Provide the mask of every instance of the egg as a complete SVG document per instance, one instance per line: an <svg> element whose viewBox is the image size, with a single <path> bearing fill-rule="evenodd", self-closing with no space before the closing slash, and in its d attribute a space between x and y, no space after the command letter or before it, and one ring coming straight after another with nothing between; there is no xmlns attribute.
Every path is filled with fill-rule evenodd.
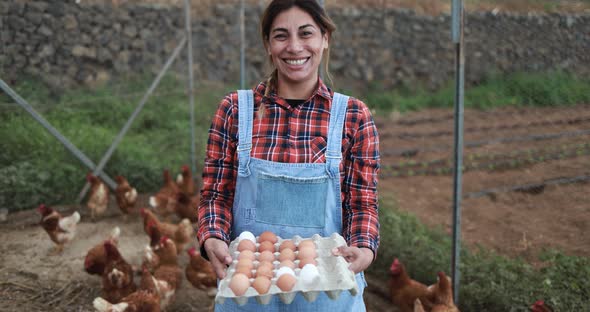
<svg viewBox="0 0 590 312"><path fill-rule="evenodd" d="M260 268L267 267L271 272L274 268L274 266L271 262L267 261L260 261L258 264L257 269L259 270Z"/></svg>
<svg viewBox="0 0 590 312"><path fill-rule="evenodd" d="M296 250L296 246L292 240L285 240L280 244L279 249L279 251L283 251L286 248L290 249L294 251Z"/></svg>
<svg viewBox="0 0 590 312"><path fill-rule="evenodd" d="M306 246L304 248L300 248L298 251L297 257L298 259L311 258L315 258L317 257L317 253L315 249L315 248L310 247Z"/></svg>
<svg viewBox="0 0 590 312"><path fill-rule="evenodd" d="M299 278L302 282L304 285L309 286L314 285L320 277L318 269L316 265L310 264L308 263L303 266L299 274Z"/></svg>
<svg viewBox="0 0 590 312"><path fill-rule="evenodd" d="M229 287L236 296L243 296L250 285L249 279L245 274L237 273L236 274L235 273L230 281L229 286Z"/></svg>
<svg viewBox="0 0 590 312"><path fill-rule="evenodd" d="M245 240L241 240L238 244L237 250L240 252L244 251L245 250L249 250L253 252L257 251L256 250L256 244L250 240L246 239Z"/></svg>
<svg viewBox="0 0 590 312"><path fill-rule="evenodd" d="M238 256L238 260L244 259L255 260L255 256L254 252L250 251L252 250L245 250L241 251Z"/></svg>
<svg viewBox="0 0 590 312"><path fill-rule="evenodd" d="M254 243L256 243L256 239L253 233L252 233L248 231L244 231L238 236L238 240L241 241L245 239L252 241Z"/></svg>
<svg viewBox="0 0 590 312"><path fill-rule="evenodd" d="M317 266L317 261L313 258L302 258L304 259L299 259L299 268L303 268L306 264L312 264Z"/></svg>
<svg viewBox="0 0 590 312"><path fill-rule="evenodd" d="M276 282L276 284L281 290L286 292L291 290L295 285L297 281L296 277L294 275L288 274L284 274L278 278Z"/></svg>
<svg viewBox="0 0 590 312"><path fill-rule="evenodd" d="M278 259L279 261L290 260L292 261L295 260L295 252L292 250L287 248L280 252Z"/></svg>
<svg viewBox="0 0 590 312"><path fill-rule="evenodd" d="M313 247L314 249L316 248L315 244L312 240L308 239L300 241L298 245L297 244L298 249L304 248L307 247Z"/></svg>
<svg viewBox="0 0 590 312"><path fill-rule="evenodd" d="M288 259L280 262L279 267L279 268L284 267L288 267L295 270L296 266L294 262L295 261L289 260Z"/></svg>
<svg viewBox="0 0 590 312"><path fill-rule="evenodd" d="M263 276L257 276L254 281L253 280L252 287L260 294L266 294L270 288L271 284L271 280L267 277Z"/></svg>
<svg viewBox="0 0 590 312"><path fill-rule="evenodd" d="M264 231L266 232L262 232L259 237L259 243L261 243L265 241L268 241L274 244L278 241L278 237L273 233L269 231Z"/></svg>
<svg viewBox="0 0 590 312"><path fill-rule="evenodd" d="M256 271L256 277L260 277L261 276L269 278L269 279L273 277L274 274L272 269L272 265L268 266L266 265L262 265L264 266L259 266ZM267 262L262 262L265 263L269 263Z"/></svg>
<svg viewBox="0 0 590 312"><path fill-rule="evenodd" d="M252 277L252 272L253 264L252 260L248 259L243 259L238 261L235 267L236 273L240 273L245 274L248 278Z"/></svg>
<svg viewBox="0 0 590 312"><path fill-rule="evenodd" d="M265 261L270 262L272 263L275 259L275 254L267 250L266 251L260 252L260 254L258 256L258 260L261 261Z"/></svg>
<svg viewBox="0 0 590 312"><path fill-rule="evenodd" d="M264 251L268 251L275 252L275 245L269 241L264 241L260 243L258 247L258 251L262 252Z"/></svg>
<svg viewBox="0 0 590 312"><path fill-rule="evenodd" d="M276 277L278 278L285 274L289 274L294 276L295 274L294 270L288 267L282 267L278 269L276 273Z"/></svg>

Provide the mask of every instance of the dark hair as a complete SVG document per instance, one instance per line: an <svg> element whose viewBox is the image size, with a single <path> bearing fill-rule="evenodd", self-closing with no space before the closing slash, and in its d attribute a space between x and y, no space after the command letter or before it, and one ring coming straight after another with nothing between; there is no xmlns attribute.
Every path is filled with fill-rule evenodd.
<svg viewBox="0 0 590 312"><path fill-rule="evenodd" d="M261 35L265 48L269 39L272 24L277 16L281 13L293 7L297 7L309 14L320 28L322 35L327 34L330 39L332 34L336 30L336 26L322 6L320 6L316 0L273 0L267 7L263 14L261 21ZM271 88L276 86L277 78L277 71L275 68L267 81L267 85L266 94ZM328 67L330 50L330 45L329 45L323 56L324 69L329 80L331 81L331 77L328 71Z"/></svg>

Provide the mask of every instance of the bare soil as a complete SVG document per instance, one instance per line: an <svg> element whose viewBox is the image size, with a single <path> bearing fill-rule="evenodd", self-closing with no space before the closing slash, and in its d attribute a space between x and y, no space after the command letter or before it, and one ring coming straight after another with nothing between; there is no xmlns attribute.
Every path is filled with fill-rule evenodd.
<svg viewBox="0 0 590 312"><path fill-rule="evenodd" d="M465 110L465 136L464 163L467 168L462 180L462 240L470 246L480 245L511 257L521 257L534 263L539 252L545 248L554 248L569 254L590 257L590 203L588 199L590 184L584 177L590 176L590 157L588 153L590 105L580 105L572 108L522 109L505 108L486 112ZM140 251L148 242L137 216L125 223L112 204L106 216L95 223L90 222L85 207L70 206L56 207L65 213L77 209L83 213L76 240L59 256L50 256L49 252L53 246L43 229L38 226L39 217L34 209L10 214L0 228L0 311L92 311L91 301L100 294L100 279L83 272L83 260L87 250L105 238L114 226L121 226L121 250L124 257L134 265L140 265ZM383 168L378 191L388 198L394 198L399 209L412 213L430 227L442 226L449 234L452 227L452 175L444 170L452 158L453 136L452 110L428 110L405 115L375 116L380 136ZM193 287L185 280L170 311L207 311L212 299ZM394 311L387 299L386 285L369 276L369 288L365 295L370 311ZM184 253L180 265L186 265L187 257ZM495 161L506 163L507 158L509 166L498 165ZM146 205L146 196L142 196L142 206ZM427 170L431 165L442 170ZM574 153L559 152L574 149ZM574 182L566 178L579 177Z"/></svg>

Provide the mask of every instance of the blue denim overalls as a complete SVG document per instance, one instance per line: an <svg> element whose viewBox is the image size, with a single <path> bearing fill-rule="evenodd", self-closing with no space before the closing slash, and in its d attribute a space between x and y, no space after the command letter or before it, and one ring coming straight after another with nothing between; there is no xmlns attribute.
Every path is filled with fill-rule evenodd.
<svg viewBox="0 0 590 312"><path fill-rule="evenodd" d="M335 92L330 113L326 158L326 163L283 163L251 158L254 103L252 90L239 90L238 94L239 120L239 140L237 149L239 166L233 208L233 221L231 239L235 239L242 231L249 231L258 236L264 231L271 231L283 238L290 238L295 235L310 237L316 233L322 236L328 236L335 232L342 234L342 213L339 165L342 157L341 149L342 135L348 97ZM315 301L309 303L301 294L297 294L292 303L284 304L278 296L274 296L268 305L259 305L253 297L244 305L240 306L231 299L225 300L224 305L216 305L215 311L307 311L330 312L347 311L364 312L363 291L366 285L363 273L358 273L356 278L359 289L358 295L352 296L349 291L343 291L336 300L330 299L324 292L320 293Z"/></svg>

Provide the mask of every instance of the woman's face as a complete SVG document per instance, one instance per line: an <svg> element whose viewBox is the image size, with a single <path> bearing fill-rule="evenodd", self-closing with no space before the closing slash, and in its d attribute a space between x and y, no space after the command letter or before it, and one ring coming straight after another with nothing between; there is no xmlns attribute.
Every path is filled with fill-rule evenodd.
<svg viewBox="0 0 590 312"><path fill-rule="evenodd" d="M311 80L317 80L318 70L322 58L323 52L328 46L328 36L323 34L320 28L309 14L297 7L293 7L277 15L273 22L271 28L267 46L267 51L271 56L273 64L277 68L279 81L291 84L295 84Z"/></svg>

